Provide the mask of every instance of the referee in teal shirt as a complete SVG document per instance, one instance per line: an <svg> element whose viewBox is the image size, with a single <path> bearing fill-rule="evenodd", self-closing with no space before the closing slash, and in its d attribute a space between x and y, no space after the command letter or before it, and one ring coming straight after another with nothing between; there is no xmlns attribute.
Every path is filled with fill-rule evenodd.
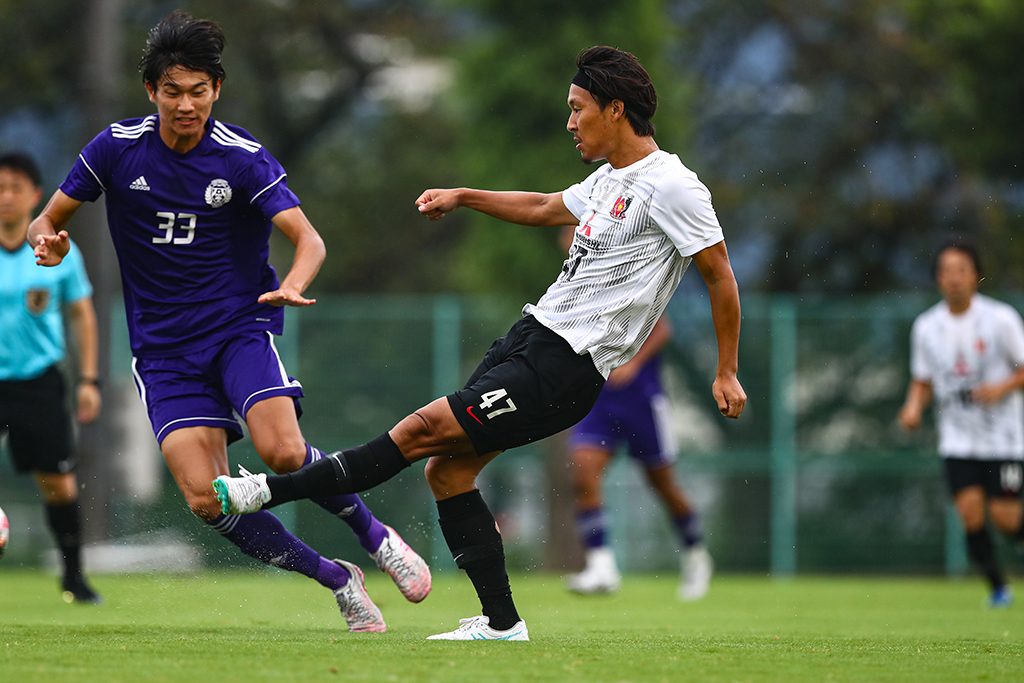
<svg viewBox="0 0 1024 683"><path fill-rule="evenodd" d="M85 424L97 418L101 404L97 375L97 327L91 288L79 250L73 243L61 266L43 269L36 265L32 246L27 241L27 229L42 195L41 175L33 159L23 154L0 155L0 436L6 432L15 469L32 473L44 497L48 523L63 556L64 568L61 585L66 602L97 603L102 599L87 583L82 572L80 520L72 430L65 400L65 381L57 365L66 355L63 314L67 310L78 352L77 420Z"/></svg>

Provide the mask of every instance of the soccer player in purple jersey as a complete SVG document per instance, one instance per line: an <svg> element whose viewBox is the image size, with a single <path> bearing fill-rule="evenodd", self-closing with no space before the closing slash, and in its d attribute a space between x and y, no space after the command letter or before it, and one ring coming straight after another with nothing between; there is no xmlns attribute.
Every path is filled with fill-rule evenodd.
<svg viewBox="0 0 1024 683"><path fill-rule="evenodd" d="M661 384L662 350L672 337L671 324L663 317L658 322L636 356L612 372L591 412L570 430L569 438L575 483L577 531L585 549L585 566L582 572L566 576L566 585L573 592L584 594L614 592L621 586L621 576L608 537L608 521L603 502L601 488L606 470L620 444L625 444L631 458L642 468L649 483L664 505L683 549L680 564L679 599L687 601L699 600L707 594L713 570L713 562L705 546L697 512L674 477L673 466L676 459L676 445L671 433L668 401Z"/></svg>
<svg viewBox="0 0 1024 683"><path fill-rule="evenodd" d="M321 458L322 453L305 442L298 424L301 385L288 376L274 346L273 335L283 332L283 306L309 306L316 302L303 296L325 259L325 245L302 211L279 163L246 131L210 117L225 74L220 60L225 38L218 24L176 11L151 30L140 68L155 115L113 123L85 147L70 173L29 230L39 265L56 266L68 252L67 224L81 205L105 194L109 228L119 260L133 357L133 375L167 463L192 512L248 555L269 564L305 574L332 590L351 631L383 632L386 627L380 612L366 593L361 569L348 561L326 559L289 532L268 511L249 517L222 514L210 480L228 472L227 446L243 436L234 411L246 421L257 452L274 473L289 473ZM393 530L376 519L357 495L327 495L314 502L347 522L380 568L392 577L408 600L421 601L430 591L430 570ZM280 283L268 261L270 233L275 225L296 247L292 267Z"/></svg>

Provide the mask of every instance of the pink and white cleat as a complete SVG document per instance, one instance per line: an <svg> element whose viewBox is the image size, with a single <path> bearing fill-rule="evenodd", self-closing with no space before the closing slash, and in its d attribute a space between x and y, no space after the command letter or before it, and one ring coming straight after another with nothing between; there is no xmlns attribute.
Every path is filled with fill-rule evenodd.
<svg viewBox="0 0 1024 683"><path fill-rule="evenodd" d="M393 528L386 526L388 532L377 551L371 554L379 569L389 575L407 600L418 603L427 597L431 590L431 573L426 563L415 551L410 548Z"/></svg>
<svg viewBox="0 0 1024 683"><path fill-rule="evenodd" d="M363 573L359 567L346 561L336 559L332 561L343 567L351 576L350 581L334 592L339 607L351 632L386 632L386 626L380 609L372 602L365 588Z"/></svg>

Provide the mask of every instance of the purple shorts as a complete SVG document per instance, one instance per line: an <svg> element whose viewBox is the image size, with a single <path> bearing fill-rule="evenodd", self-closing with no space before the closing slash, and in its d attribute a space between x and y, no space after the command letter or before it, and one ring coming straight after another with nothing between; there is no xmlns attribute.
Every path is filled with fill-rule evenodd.
<svg viewBox="0 0 1024 683"><path fill-rule="evenodd" d="M630 456L649 469L656 469L676 462L676 447L670 424L669 403L662 390L658 374L660 364L655 358L645 366L630 385L617 389L606 384L591 412L570 430L569 441L571 449L589 447L613 452L623 443L628 446Z"/></svg>
<svg viewBox="0 0 1024 683"><path fill-rule="evenodd" d="M290 396L296 399L296 413L302 414L297 399L303 396L301 384L288 376L269 332L248 332L225 340L209 348L177 358L144 359L133 358L132 367L137 389L146 408L158 443L174 430L186 427L202 426L219 427L226 430L229 444L242 438L243 431L234 414L245 418L248 411L256 402L275 396Z"/></svg>

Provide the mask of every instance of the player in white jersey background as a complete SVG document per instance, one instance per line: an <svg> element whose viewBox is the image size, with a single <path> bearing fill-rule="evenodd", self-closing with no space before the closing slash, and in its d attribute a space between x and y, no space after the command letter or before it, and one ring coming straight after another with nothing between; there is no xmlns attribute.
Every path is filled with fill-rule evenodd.
<svg viewBox="0 0 1024 683"><path fill-rule="evenodd" d="M747 398L737 377L740 312L738 289L708 190L675 156L660 150L653 137L657 95L647 73L632 54L608 47L594 47L580 53L568 95L570 114L567 126L585 162L608 161L583 182L561 192L495 192L472 189L430 189L415 201L420 212L434 221L463 206L509 222L532 226L577 225L572 250L558 278L537 304L528 305L507 335L496 341L463 389L424 406L370 443L335 453L292 474L220 477L214 482L226 513L246 513L300 498L366 490L384 482L416 461L429 458L424 472L438 505L439 523L457 565L468 573L480 598L483 615L462 620L460 628L431 638L459 640L528 640L528 632L513 603L499 530L476 485L477 474L500 452L557 433L578 422L590 411L609 373L635 355L657 322L691 259L707 284L718 345L718 365L712 393L724 417L739 418Z"/></svg>
<svg viewBox="0 0 1024 683"><path fill-rule="evenodd" d="M911 340L911 383L897 419L906 430L919 428L923 411L934 399L939 453L944 459L946 478L958 512L964 524L969 555L992 587L988 605L997 608L1011 605L1014 597L996 556L986 522L988 516L995 527L1019 544L1024 543L1021 496L1024 468L1024 324L1019 313L1010 306L977 292L982 270L976 248L965 242L953 242L939 250L935 266L936 284L944 299L915 319Z"/></svg>

